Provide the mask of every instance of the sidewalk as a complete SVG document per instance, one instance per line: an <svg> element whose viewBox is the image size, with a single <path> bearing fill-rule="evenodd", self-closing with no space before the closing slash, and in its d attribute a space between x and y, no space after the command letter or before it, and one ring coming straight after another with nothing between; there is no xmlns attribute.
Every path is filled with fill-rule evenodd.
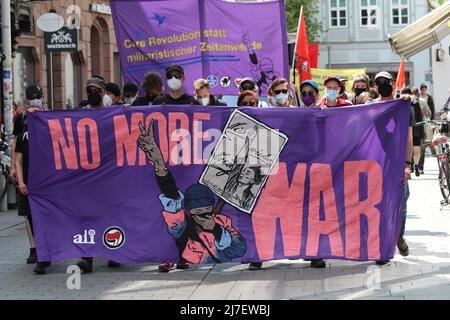
<svg viewBox="0 0 450 320"><path fill-rule="evenodd" d="M404 258L398 255L387 266L379 267L372 262L360 263L333 260L329 261L326 269L311 269L308 262L287 260L265 263L265 269L260 271L247 271L247 265L231 263L221 265L196 267L186 271L177 270L166 274L157 273L157 264L125 266L118 269L108 269L104 260L95 260L95 273L81 276L81 290L69 290L65 284L69 276L66 272L67 267L75 263L75 260L58 263L51 267L46 275L38 276L33 274L34 266L24 264L28 253L28 243L23 219L17 216L16 212L0 213L0 299L220 299L400 299L450 299L450 239L448 235L450 228L450 207L446 207L441 211L440 203L441 197L437 179L437 167L435 159L427 159L425 174L419 178L414 177L410 183L411 195L408 205L409 214L406 229L406 239L410 247L410 256Z"/></svg>

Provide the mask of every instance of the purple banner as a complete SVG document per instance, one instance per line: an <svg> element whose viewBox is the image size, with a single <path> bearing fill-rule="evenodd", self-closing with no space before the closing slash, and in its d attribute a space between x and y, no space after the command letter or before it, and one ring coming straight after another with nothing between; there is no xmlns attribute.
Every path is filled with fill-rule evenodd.
<svg viewBox="0 0 450 320"><path fill-rule="evenodd" d="M159 262L163 261L199 263L264 261L287 258L328 258L358 260L385 260L393 257L399 231L406 142L410 108L408 102L394 101L364 106L322 110L314 108L237 109L224 107L160 106L126 109L118 107L100 110L46 111L29 114L30 173L28 186L39 259L53 261L85 256L102 257L124 263Z"/></svg>
<svg viewBox="0 0 450 320"><path fill-rule="evenodd" d="M122 68L125 80L141 83L146 73L153 71L165 76L165 68L172 64L180 64L185 70L186 79L184 88L187 93L193 92L193 82L202 77L209 81L213 94L237 95L239 80L244 77L253 77L257 82L260 89L260 95L265 95L272 80L280 76L287 78L289 71L287 39L285 20L284 0L262 3L235 3L218 0L182 0L139 1L111 0L111 6Z"/></svg>

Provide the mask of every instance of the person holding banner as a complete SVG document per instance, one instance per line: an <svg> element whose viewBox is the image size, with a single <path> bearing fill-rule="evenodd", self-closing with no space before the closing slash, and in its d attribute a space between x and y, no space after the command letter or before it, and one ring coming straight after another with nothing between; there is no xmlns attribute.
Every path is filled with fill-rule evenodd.
<svg viewBox="0 0 450 320"><path fill-rule="evenodd" d="M13 133L14 139L11 148L11 170L10 175L13 180L19 182L17 173L20 168L16 164L16 154L15 156L16 145L19 137L27 131L26 116L26 112L33 112L42 108L43 106L43 91L41 87L35 84L32 84L26 88L26 101L25 110L23 110L15 117ZM33 264L37 262L37 256L34 238L34 233L30 209L27 197L23 196L19 191L18 196L18 215L25 217L27 233L30 245L30 254L26 261L27 264ZM26 172L25 179L27 179L27 174L28 164L26 161Z"/></svg>
<svg viewBox="0 0 450 320"><path fill-rule="evenodd" d="M105 85L105 91L104 102L107 107L118 105L122 105L123 103L121 95L121 91L119 85L115 83L111 82Z"/></svg>
<svg viewBox="0 0 450 320"><path fill-rule="evenodd" d="M239 85L239 94L241 94L246 91L253 91L256 95L258 98L258 107L262 107L265 108L270 106L266 102L259 99L258 88L256 82L253 78L249 77L246 77L242 79Z"/></svg>
<svg viewBox="0 0 450 320"><path fill-rule="evenodd" d="M237 103L237 107L258 107L259 102L259 98L257 94L254 91L246 90L239 95Z"/></svg>
<svg viewBox="0 0 450 320"><path fill-rule="evenodd" d="M86 90L88 98L87 100L88 104L83 107L83 109L90 109L105 108L106 106L104 102L105 101L104 97L106 88L105 82L99 78L96 77L89 79L87 83Z"/></svg>
<svg viewBox="0 0 450 320"><path fill-rule="evenodd" d="M183 89L183 85L185 80L184 71L182 67L178 65L173 65L166 68L166 75L167 83L169 87L169 94L162 95L154 99L153 105L165 105L163 104L172 105L200 105L200 103L193 97L184 93Z"/></svg>
<svg viewBox="0 0 450 320"><path fill-rule="evenodd" d="M273 98L275 103L274 107L294 107L296 106L290 105L289 104L289 93L290 89L288 80L287 80L283 78L276 78L271 84L269 87L268 92L268 97Z"/></svg>
<svg viewBox="0 0 450 320"><path fill-rule="evenodd" d="M106 86L103 80L97 77L88 80L86 88L88 99L88 105L82 109L100 109L106 107L104 98L106 94ZM83 257L76 265L85 273L89 273L93 272L93 257ZM108 263L108 267L113 268L119 267L120 264L111 260Z"/></svg>
<svg viewBox="0 0 450 320"><path fill-rule="evenodd" d="M367 76L365 75L357 75L354 77L354 81L352 87L352 91L353 91L355 95L351 98L351 102L355 105L358 97L364 92L368 92L370 88L369 84L369 80Z"/></svg>
<svg viewBox="0 0 450 320"><path fill-rule="evenodd" d="M409 255L409 248L404 238L405 227L407 215L407 202L410 194L408 182L411 178L411 173L410 168L413 155L413 128L415 123L413 111L410 109L410 117L408 135L407 148L404 173L403 199L402 210L402 222L397 246L399 253L403 256ZM381 71L375 77L375 86L380 95L381 96L373 101L375 102L386 102L394 100L393 76L389 72ZM391 260L381 260L376 262L377 265L386 265ZM410 95L405 94L401 96L401 100L411 100Z"/></svg>
<svg viewBox="0 0 450 320"><path fill-rule="evenodd" d="M153 104L153 101L164 93L163 81L159 73L153 72L149 72L151 73L146 74L144 79L142 82L142 87L145 93L145 96L139 96L132 104L132 106L148 106Z"/></svg>
<svg viewBox="0 0 450 320"><path fill-rule="evenodd" d="M14 156L12 165L16 170L17 181L19 186L18 201L18 209L19 215L26 217L26 223L31 247L30 252L30 256L27 260L27 264L36 263L34 271L37 274L45 274L45 268L51 264L48 262L38 261L35 245L33 223L31 210L28 197L28 191L29 161L28 134L28 128L26 120L26 115L22 114L16 121L14 127L15 137L13 145ZM34 112L39 110L43 110L43 93L41 88L36 85L31 85L26 89L27 99L27 103L30 107L26 110L29 112Z"/></svg>
<svg viewBox="0 0 450 320"><path fill-rule="evenodd" d="M194 82L194 87L195 97L199 102L201 105L206 106L227 106L227 104L212 95L211 96L211 91L209 83L206 79L199 79Z"/></svg>
<svg viewBox="0 0 450 320"><path fill-rule="evenodd" d="M133 82L128 82L124 85L123 90L124 105L126 105L131 106L137 98L139 89L138 90L138 86Z"/></svg>
<svg viewBox="0 0 450 320"><path fill-rule="evenodd" d="M330 107L334 107L351 106L352 103L344 99L339 98L339 93L341 89L341 82L339 78L335 77L328 77L324 82L324 86L326 89L325 93L325 97L321 99L317 104L322 108Z"/></svg>
<svg viewBox="0 0 450 320"><path fill-rule="evenodd" d="M317 83L315 81L311 80L306 80L301 83L300 87L302 104L303 104L303 107L316 107L320 96L319 93L319 87Z"/></svg>

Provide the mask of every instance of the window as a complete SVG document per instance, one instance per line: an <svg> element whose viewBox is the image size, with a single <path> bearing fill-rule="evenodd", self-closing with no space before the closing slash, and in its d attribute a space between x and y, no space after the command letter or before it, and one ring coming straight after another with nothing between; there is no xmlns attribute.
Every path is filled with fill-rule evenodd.
<svg viewBox="0 0 450 320"><path fill-rule="evenodd" d="M373 27L378 25L378 0L360 0L361 10L361 26L364 27Z"/></svg>
<svg viewBox="0 0 450 320"><path fill-rule="evenodd" d="M330 27L346 27L347 25L347 1L345 0L330 0Z"/></svg>
<svg viewBox="0 0 450 320"><path fill-rule="evenodd" d="M392 25L405 25L409 24L409 1L407 0L391 0L392 20Z"/></svg>

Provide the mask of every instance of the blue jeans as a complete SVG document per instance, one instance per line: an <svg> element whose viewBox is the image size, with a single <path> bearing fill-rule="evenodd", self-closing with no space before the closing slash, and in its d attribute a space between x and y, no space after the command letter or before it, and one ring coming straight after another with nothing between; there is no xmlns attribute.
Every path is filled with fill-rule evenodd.
<svg viewBox="0 0 450 320"><path fill-rule="evenodd" d="M403 192L402 211L402 223L401 227L400 236L401 237L404 235L406 222L407 214L407 202L409 198L410 194L408 181L405 185L404 183Z"/></svg>

